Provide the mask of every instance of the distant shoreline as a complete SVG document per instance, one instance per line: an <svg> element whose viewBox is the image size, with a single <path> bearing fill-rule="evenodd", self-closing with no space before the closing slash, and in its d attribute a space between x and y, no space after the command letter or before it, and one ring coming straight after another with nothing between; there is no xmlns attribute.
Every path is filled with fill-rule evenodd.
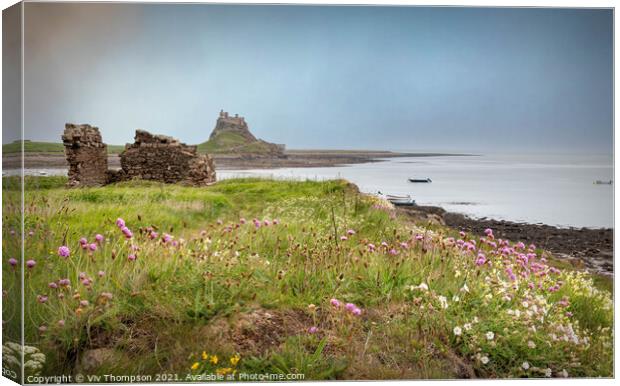
<svg viewBox="0 0 620 386"><path fill-rule="evenodd" d="M285 151L284 157L271 157L248 154L213 154L217 169L225 170L230 169L264 169L293 167L297 168L306 167L329 167L372 162L380 162L387 158L443 157L460 156L477 156L477 154L423 152L409 152L405 153L388 151L360 150L335 150L296 149ZM64 153L34 152L25 152L24 163L26 169L43 168L61 168L68 167ZM20 167L21 161L18 153L5 153L3 157L3 167L8 169ZM108 154L108 164L110 168L120 168L120 156L116 153Z"/></svg>

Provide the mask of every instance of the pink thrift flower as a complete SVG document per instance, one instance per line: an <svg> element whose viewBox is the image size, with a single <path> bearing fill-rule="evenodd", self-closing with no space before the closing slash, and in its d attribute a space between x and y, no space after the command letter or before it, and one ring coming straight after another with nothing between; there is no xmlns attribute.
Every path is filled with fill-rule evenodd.
<svg viewBox="0 0 620 386"><path fill-rule="evenodd" d="M47 296L43 295L37 295L37 301L42 304L47 302L48 298Z"/></svg>
<svg viewBox="0 0 620 386"><path fill-rule="evenodd" d="M358 316L360 316L362 312L360 308L356 308L352 311L351 311L353 315Z"/></svg>
<svg viewBox="0 0 620 386"><path fill-rule="evenodd" d="M97 249L97 244L95 243L91 243L89 246L90 251L96 251Z"/></svg>
<svg viewBox="0 0 620 386"><path fill-rule="evenodd" d="M313 326L309 328L308 331L311 334L316 334L318 332L318 328L314 326Z"/></svg>
<svg viewBox="0 0 620 386"><path fill-rule="evenodd" d="M57 283L55 282L50 282L48 285L49 288L53 289L57 289L58 287Z"/></svg>
<svg viewBox="0 0 620 386"><path fill-rule="evenodd" d="M80 238L79 242L82 247L84 247L87 243L88 245L88 240L86 238L82 237L83 238Z"/></svg>
<svg viewBox="0 0 620 386"><path fill-rule="evenodd" d="M26 262L26 264L27 268L32 269L36 265L36 261L31 259Z"/></svg>
<svg viewBox="0 0 620 386"><path fill-rule="evenodd" d="M349 229L348 231L347 229L347 235L351 236L355 234L356 233L353 229Z"/></svg>
<svg viewBox="0 0 620 386"><path fill-rule="evenodd" d="M99 278L100 277L103 277L105 274L105 272L100 270L98 273Z"/></svg>
<svg viewBox="0 0 620 386"><path fill-rule="evenodd" d="M59 320L58 322L58 326L60 327L64 327L65 325L65 320Z"/></svg>
<svg viewBox="0 0 620 386"><path fill-rule="evenodd" d="M119 228L121 228L125 227L125 221L121 218L117 218L116 222L116 226Z"/></svg>
<svg viewBox="0 0 620 386"><path fill-rule="evenodd" d="M58 249L58 255L62 257L66 258L70 256L70 249L66 246L60 246Z"/></svg>
<svg viewBox="0 0 620 386"><path fill-rule="evenodd" d="M341 241L345 241L349 239L345 236L341 236L340 239Z"/></svg>
<svg viewBox="0 0 620 386"><path fill-rule="evenodd" d="M334 298L333 297L330 301L330 304L335 307L340 307L341 304L340 301Z"/></svg>
<svg viewBox="0 0 620 386"><path fill-rule="evenodd" d="M134 261L136 260L136 256L134 254L130 254L129 256L128 254L128 260L130 261Z"/></svg>
<svg viewBox="0 0 620 386"><path fill-rule="evenodd" d="M131 239L133 235L130 229L124 226L124 227L121 228L121 232L124 234L127 239Z"/></svg>
<svg viewBox="0 0 620 386"><path fill-rule="evenodd" d="M98 243L99 243L103 242L104 238L103 235L99 234L96 234L95 239Z"/></svg>
<svg viewBox="0 0 620 386"><path fill-rule="evenodd" d="M18 263L18 261L14 258L10 258L9 260L8 258L8 262L11 266L15 267Z"/></svg>
<svg viewBox="0 0 620 386"><path fill-rule="evenodd" d="M350 312L351 312L357 307L352 303L346 303L345 305L345 309Z"/></svg>

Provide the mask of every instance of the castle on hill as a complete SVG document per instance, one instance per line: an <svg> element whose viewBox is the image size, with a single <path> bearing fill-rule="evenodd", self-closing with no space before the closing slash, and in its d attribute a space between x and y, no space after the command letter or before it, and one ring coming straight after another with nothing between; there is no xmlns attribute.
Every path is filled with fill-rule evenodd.
<svg viewBox="0 0 620 386"><path fill-rule="evenodd" d="M275 144L256 138L251 132L245 118L236 113L233 117L227 111L221 110L215 126L209 138L209 142L216 143L220 134L233 133L243 137L244 143L236 145L227 149L221 149L219 150L238 151L242 152L245 151L253 152L258 148L260 153L278 156L283 156L285 146L281 144Z"/></svg>

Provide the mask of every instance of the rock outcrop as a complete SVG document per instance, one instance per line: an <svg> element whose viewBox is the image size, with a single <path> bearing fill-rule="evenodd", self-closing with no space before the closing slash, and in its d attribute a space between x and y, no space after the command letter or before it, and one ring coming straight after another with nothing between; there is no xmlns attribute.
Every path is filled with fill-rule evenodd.
<svg viewBox="0 0 620 386"><path fill-rule="evenodd" d="M120 156L121 160L121 170L108 170L107 163L107 145L103 142L98 128L87 125L66 124L65 130L62 137L69 166L69 179L68 186L72 187L89 186L98 186L121 181L135 179L141 179L159 181L167 183L180 183L198 186L205 186L216 181L215 165L212 158L205 154L199 154L195 146L189 146L171 137L160 135L154 135L144 130L137 130L134 144L127 144Z"/></svg>
<svg viewBox="0 0 620 386"><path fill-rule="evenodd" d="M100 186L107 183L107 145L102 142L102 138L98 128L85 124L79 125L67 123L62 138L65 149L65 154L69 164L68 181L68 186L74 187L85 186Z"/></svg>
<svg viewBox="0 0 620 386"><path fill-rule="evenodd" d="M210 139L214 138L219 134L223 132L231 132L236 133L240 135L249 141L257 141L257 139L250 131L247 123L244 117L240 117L236 113L234 117L229 116L228 112L221 110L218 118L216 122L216 125L211 134Z"/></svg>
<svg viewBox="0 0 620 386"><path fill-rule="evenodd" d="M189 146L171 137L160 135L154 135L144 130L137 130L135 136L135 143L127 144L125 150L120 154L123 179L140 179L161 181L168 183L184 183L194 185L206 185L216 181L215 168L212 158L207 155L197 153L196 146Z"/></svg>
<svg viewBox="0 0 620 386"><path fill-rule="evenodd" d="M237 114L231 116L226 112L221 110L215 126L208 141L198 146L202 149L212 153L227 154L239 154L251 157L255 156L264 157L285 157L284 152L285 146L268 142L261 139L257 139L250 131L248 124L245 119Z"/></svg>

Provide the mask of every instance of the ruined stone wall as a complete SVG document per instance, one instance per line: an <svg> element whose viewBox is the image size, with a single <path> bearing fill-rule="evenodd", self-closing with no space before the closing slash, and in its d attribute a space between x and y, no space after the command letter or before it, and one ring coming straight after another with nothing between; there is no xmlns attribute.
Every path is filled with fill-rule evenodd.
<svg viewBox="0 0 620 386"><path fill-rule="evenodd" d="M171 137L160 135L155 135L142 130L137 130L134 144L127 144L125 149L121 155L122 179L131 179L135 178L160 181L168 183L185 183L193 185L206 185L215 181L216 177L214 161L207 155L198 154L195 146L189 146Z"/></svg>
<svg viewBox="0 0 620 386"><path fill-rule="evenodd" d="M69 164L68 181L68 185L73 187L84 186L99 186L107 183L107 145L103 142L98 128L85 124L79 125L67 123L62 138L65 149L65 154Z"/></svg>
<svg viewBox="0 0 620 386"><path fill-rule="evenodd" d="M215 166L212 158L207 155L198 154L195 146L188 146L173 138L161 135L154 135L145 131L137 130L134 144L127 144L120 156L121 160L121 170L108 170L107 161L107 146L103 142L98 128L87 125L77 125L67 123L62 138L69 167L69 179L68 186L74 187L87 186L99 186L125 180L138 179L153 180L168 183L182 183L199 186L207 185L216 181Z"/></svg>

